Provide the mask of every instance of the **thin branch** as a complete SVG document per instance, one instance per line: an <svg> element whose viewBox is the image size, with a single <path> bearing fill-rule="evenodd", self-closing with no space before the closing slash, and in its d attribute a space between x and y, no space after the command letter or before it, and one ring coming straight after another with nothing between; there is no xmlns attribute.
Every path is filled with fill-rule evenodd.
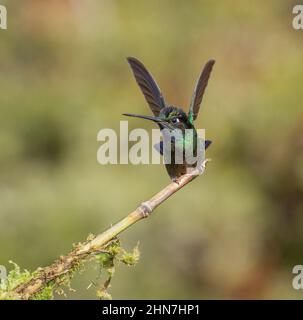
<svg viewBox="0 0 303 320"><path fill-rule="evenodd" d="M137 222L149 216L153 211L157 207L175 193L204 172L206 164L211 159L206 159L200 167L195 169L191 174L181 176L177 182L172 182L167 186L147 201L143 202L136 210L132 212L123 219L93 239L83 244L79 245L66 256L62 256L51 265L43 268L40 268L38 273L30 280L18 286L14 289L14 294L17 299L22 299L27 300L47 286L50 282L58 280L62 276L68 274L73 269L77 267L81 262L86 260L91 254L97 253L104 249L105 245L107 244L119 234Z"/></svg>

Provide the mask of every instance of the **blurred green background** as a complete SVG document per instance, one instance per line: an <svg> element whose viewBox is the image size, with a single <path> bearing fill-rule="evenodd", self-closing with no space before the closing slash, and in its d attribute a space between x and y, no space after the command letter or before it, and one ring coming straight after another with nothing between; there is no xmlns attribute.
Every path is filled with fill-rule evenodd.
<svg viewBox="0 0 303 320"><path fill-rule="evenodd" d="M188 107L195 82L204 63L211 57L217 61L208 86L197 126L206 129L206 136L214 141L207 153L213 160L204 176L196 180L159 207L150 219L142 221L120 236L124 246L130 249L140 240L141 258L136 268L119 265L110 290L115 299L180 298L303 298L303 292L292 289L292 266L303 263L303 89L303 31L292 29L292 7L297 2L284 0L258 1L105 1L98 0L2 1L8 11L8 30L0 30L0 62L0 264L8 266L9 259L30 270L49 264L60 255L70 251L72 243L85 240L89 233L97 234L130 212L142 201L150 197L170 181L162 165L99 165L96 158L98 148L97 133L102 128L118 128L123 112L151 114L124 58L131 55L141 59L154 75L169 103ZM76 291L66 294L69 299L96 299L94 286L87 290L90 281L95 281L98 270L89 265L86 271L72 282ZM132 119L130 128L156 128L153 124Z"/></svg>

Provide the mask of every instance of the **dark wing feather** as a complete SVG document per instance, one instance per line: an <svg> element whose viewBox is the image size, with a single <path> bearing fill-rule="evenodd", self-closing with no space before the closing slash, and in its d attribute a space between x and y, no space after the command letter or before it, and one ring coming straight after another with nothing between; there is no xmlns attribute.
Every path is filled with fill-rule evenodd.
<svg viewBox="0 0 303 320"><path fill-rule="evenodd" d="M203 96L212 70L215 60L209 60L204 67L202 72L197 82L196 86L192 99L189 111L189 117L192 121L196 119L198 115Z"/></svg>
<svg viewBox="0 0 303 320"><path fill-rule="evenodd" d="M145 67L138 59L131 57L127 58L127 60L130 65L136 80L136 81L140 87L142 92L154 115L157 116L159 115L161 109L165 107L164 99L160 90L157 84L150 73L149 73Z"/></svg>

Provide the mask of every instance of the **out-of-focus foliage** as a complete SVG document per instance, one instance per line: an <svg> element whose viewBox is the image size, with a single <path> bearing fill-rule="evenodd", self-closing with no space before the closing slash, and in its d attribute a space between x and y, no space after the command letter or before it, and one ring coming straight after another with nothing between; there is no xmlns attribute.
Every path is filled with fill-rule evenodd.
<svg viewBox="0 0 303 320"><path fill-rule="evenodd" d="M214 57L217 61L209 83L197 125L206 129L207 137L214 141L207 154L213 159L205 175L185 188L160 207L150 220L143 222L122 234L123 241L131 247L139 240L142 257L134 271L122 267L113 280L111 291L114 298L300 298L302 294L291 287L293 265L303 264L303 196L303 90L303 32L292 29L292 1L141 1L59 0L47 1L29 0L25 1L1 1L8 9L8 30L0 30L0 244L0 264L7 265L10 258L29 271L45 265L70 250L72 243L83 240L88 233L98 233L122 217L169 182L164 167L157 165L99 165L95 155L100 144L96 140L97 132L104 127L118 129L123 112L151 114L130 72L124 57L131 55L138 57L149 67L161 87L168 102L177 105L188 106L196 78L207 59ZM73 287L78 290L67 298L95 298L95 290L86 288L98 275L93 267L78 277ZM131 119L130 129L138 127L153 129L153 124Z"/></svg>

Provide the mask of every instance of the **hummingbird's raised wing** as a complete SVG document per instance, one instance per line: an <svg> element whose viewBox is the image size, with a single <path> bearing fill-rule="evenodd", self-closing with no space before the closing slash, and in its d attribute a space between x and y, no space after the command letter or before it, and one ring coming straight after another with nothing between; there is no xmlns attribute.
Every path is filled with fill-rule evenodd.
<svg viewBox="0 0 303 320"><path fill-rule="evenodd" d="M133 57L128 57L127 60L130 65L136 80L136 81L140 87L142 92L154 115L157 116L159 115L161 109L165 107L164 99L160 90L156 82L151 75L147 70L143 64L137 59Z"/></svg>
<svg viewBox="0 0 303 320"><path fill-rule="evenodd" d="M212 69L215 62L215 60L209 60L204 67L198 80L195 88L190 106L189 112L188 116L191 123L197 118L202 100Z"/></svg>

